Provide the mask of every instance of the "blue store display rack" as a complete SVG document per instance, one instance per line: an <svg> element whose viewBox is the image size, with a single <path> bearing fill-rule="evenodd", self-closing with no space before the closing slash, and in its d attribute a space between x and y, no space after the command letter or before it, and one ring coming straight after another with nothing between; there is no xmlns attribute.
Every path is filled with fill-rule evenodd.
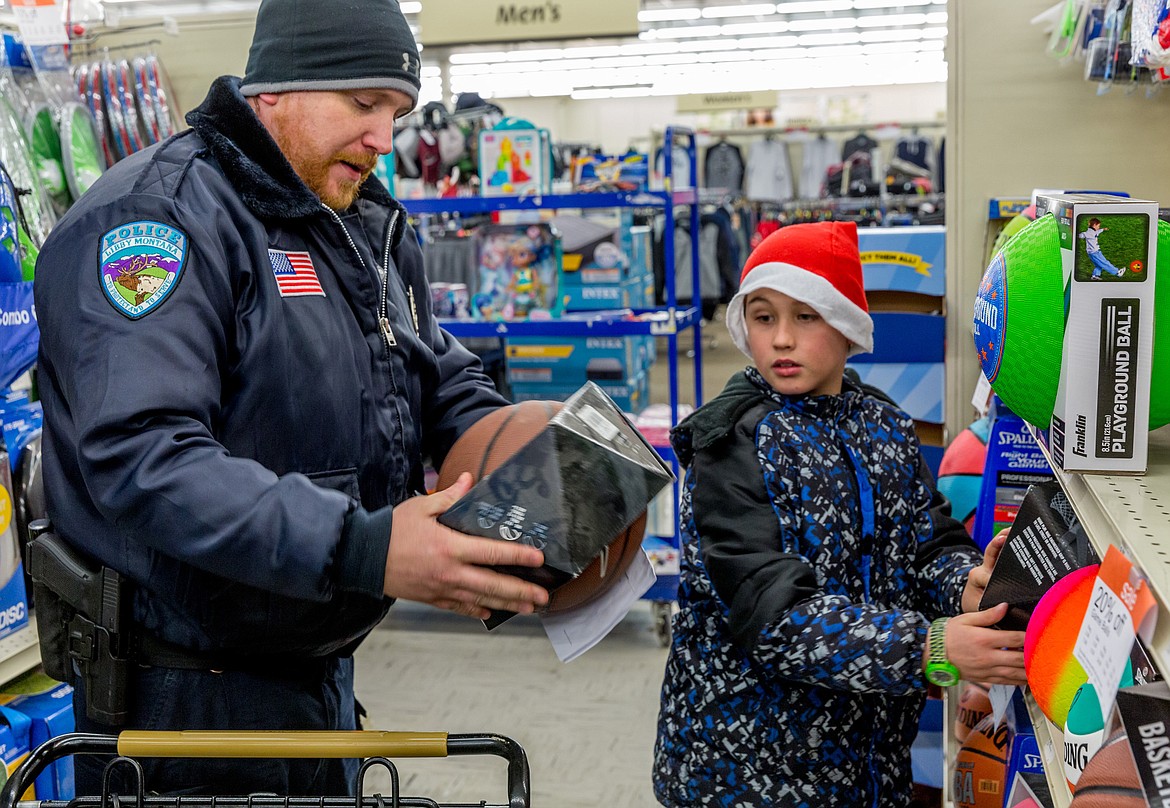
<svg viewBox="0 0 1170 808"><path fill-rule="evenodd" d="M648 335L667 339L671 423L677 423L679 410L678 389L678 334L693 328L694 396L696 407L702 403L702 346L697 295L686 307L680 307L675 292L674 237L677 208L686 208L692 234L700 233L698 196L695 188L673 189L672 160L665 160L663 189L628 192L529 195L521 197L463 197L401 201L410 214L416 216L452 214L469 215L506 211L561 211L565 210L636 209L661 211L664 215L663 248L665 275L663 306L653 308L569 313L550 321L478 321L443 319L442 326L457 339L492 337L504 340L510 337L555 337ZM677 596L678 574L663 574L645 596L654 606L656 634L665 645L670 639L670 614ZM690 178L698 177L694 132L683 127L667 127L664 141L687 152ZM691 239L692 290L700 289L699 238ZM673 536L648 537L668 542L677 550L681 544L676 518ZM679 477L678 460L668 448L660 451ZM673 494L676 514L680 483L675 482Z"/></svg>

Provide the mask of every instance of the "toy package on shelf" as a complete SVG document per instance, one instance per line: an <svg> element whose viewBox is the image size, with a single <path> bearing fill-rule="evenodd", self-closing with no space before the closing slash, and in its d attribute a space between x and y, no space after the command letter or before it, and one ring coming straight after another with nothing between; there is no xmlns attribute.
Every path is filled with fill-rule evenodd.
<svg viewBox="0 0 1170 808"><path fill-rule="evenodd" d="M634 152L622 156L590 155L575 157L572 163L573 188L579 192L626 192L643 190L647 187L649 176L649 163L647 155Z"/></svg>
<svg viewBox="0 0 1170 808"><path fill-rule="evenodd" d="M481 182L480 193L484 196L519 196L547 193L551 190L551 169L549 157L549 130L534 128L510 128L511 124L503 123L495 128L480 132L478 157Z"/></svg>
<svg viewBox="0 0 1170 808"><path fill-rule="evenodd" d="M472 316L481 320L505 320L548 319L560 315L562 304L560 293L561 250L560 239L554 228L547 224L521 224L517 225L488 225L478 229L476 235L477 276L478 286L472 300Z"/></svg>

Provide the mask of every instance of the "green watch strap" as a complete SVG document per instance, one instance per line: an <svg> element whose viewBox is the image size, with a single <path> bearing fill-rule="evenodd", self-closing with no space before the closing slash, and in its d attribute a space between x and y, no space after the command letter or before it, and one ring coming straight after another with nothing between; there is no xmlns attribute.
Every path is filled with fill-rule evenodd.
<svg viewBox="0 0 1170 808"><path fill-rule="evenodd" d="M929 682L944 687L956 684L959 680L959 672L956 666L947 659L945 642L946 628L949 618L941 617L932 621L928 635L928 649L927 663L925 667L925 677Z"/></svg>

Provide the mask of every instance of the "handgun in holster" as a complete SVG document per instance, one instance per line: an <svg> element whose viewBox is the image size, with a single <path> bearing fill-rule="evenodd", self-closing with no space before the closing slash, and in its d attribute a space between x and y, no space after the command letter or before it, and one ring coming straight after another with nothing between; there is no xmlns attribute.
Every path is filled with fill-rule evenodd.
<svg viewBox="0 0 1170 808"><path fill-rule="evenodd" d="M128 716L128 679L132 662L132 649L127 598L129 588L119 572L88 559L53 533L47 520L37 520L29 525L31 540L28 546L29 572L31 578L43 668L53 678L76 685L79 675L84 689L87 716L92 720L114 726L124 724Z"/></svg>

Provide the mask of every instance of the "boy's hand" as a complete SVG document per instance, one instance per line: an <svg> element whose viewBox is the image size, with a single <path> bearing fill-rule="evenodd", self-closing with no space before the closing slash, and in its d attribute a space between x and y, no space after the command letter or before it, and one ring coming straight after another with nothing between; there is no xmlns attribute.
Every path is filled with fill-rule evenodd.
<svg viewBox="0 0 1170 808"><path fill-rule="evenodd" d="M959 670L964 680L1024 686L1026 682L1023 651L1025 633L1021 631L1003 631L992 628L1007 612L1007 603L1002 603L992 608L954 617L947 624L945 642L947 657Z"/></svg>
<svg viewBox="0 0 1170 808"><path fill-rule="evenodd" d="M1009 529L1005 528L999 532L985 548L983 562L980 566L971 569L961 599L961 607L964 613L975 612L979 607L980 602L998 558L1007 540Z"/></svg>

